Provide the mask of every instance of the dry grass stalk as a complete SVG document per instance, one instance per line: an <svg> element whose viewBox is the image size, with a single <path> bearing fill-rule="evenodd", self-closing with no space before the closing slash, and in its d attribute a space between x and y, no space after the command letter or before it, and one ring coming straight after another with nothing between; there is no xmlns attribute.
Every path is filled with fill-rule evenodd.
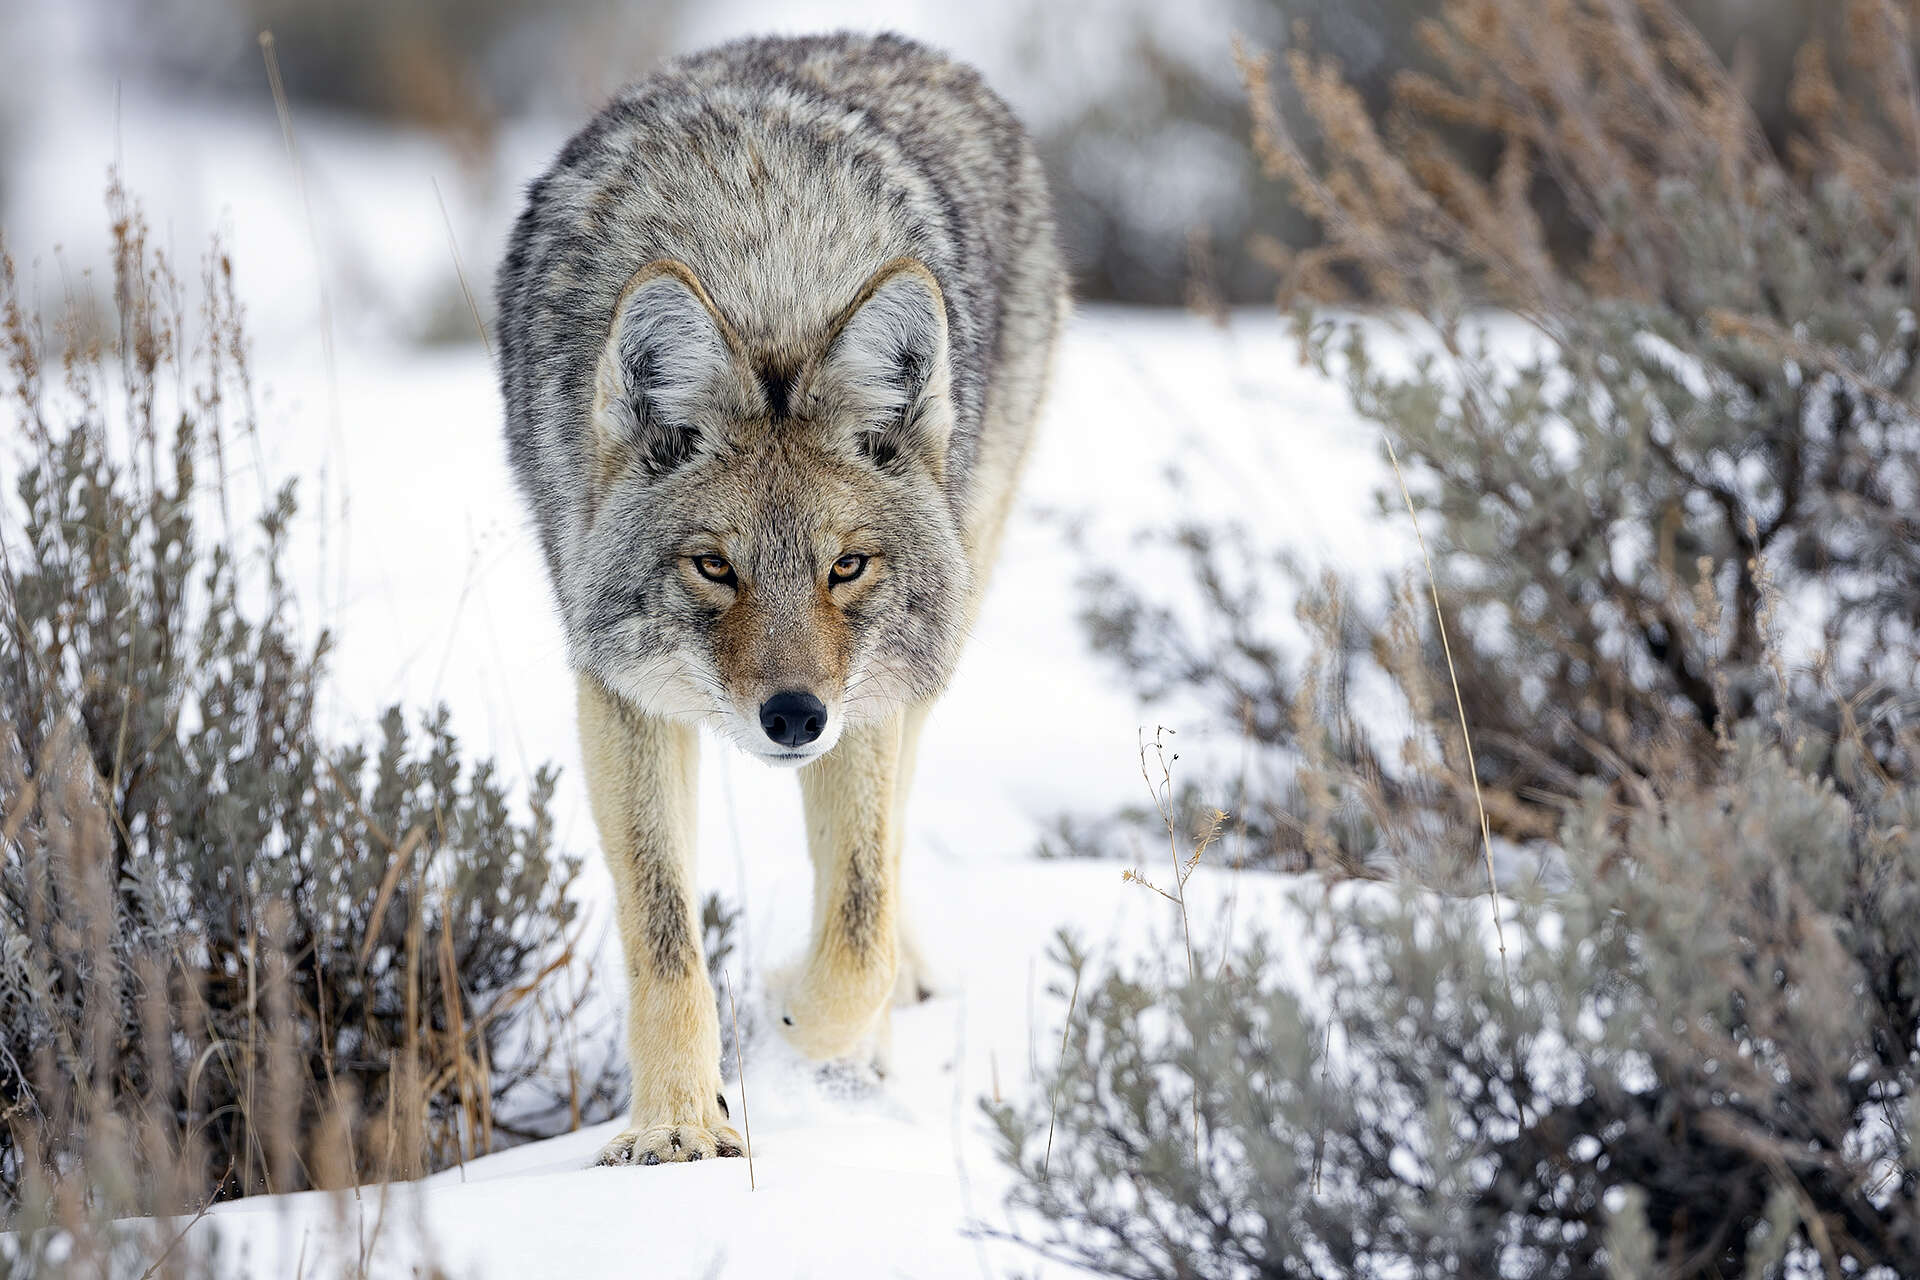
<svg viewBox="0 0 1920 1280"><path fill-rule="evenodd" d="M735 1001L729 971L726 971L726 982L730 1017L732 1024L736 1074L740 1082L742 1117L742 1129L750 1180L750 1190L757 1190L757 1181L755 1177L742 1051Z"/></svg>
<svg viewBox="0 0 1920 1280"><path fill-rule="evenodd" d="M1129 869L1122 872L1123 882L1141 885L1174 903L1180 911L1189 981L1198 981L1199 974L1193 947L1191 921L1184 888L1207 848L1217 840L1224 829L1228 814L1216 808L1209 813L1203 827L1193 837L1191 854L1183 861L1178 848L1178 826L1171 765L1179 760L1178 752L1168 756L1164 736L1175 731L1156 725L1155 737L1149 745L1141 729L1139 736L1140 771L1166 833L1175 892L1170 894L1136 871ZM1199 1082L1196 1078L1192 1102L1193 1145L1197 1160L1200 1146ZM1150 772L1146 756L1150 744L1160 776L1157 783Z"/></svg>
<svg viewBox="0 0 1920 1280"><path fill-rule="evenodd" d="M1076 970L1075 980L1063 1025L1062 1038L1053 1084L1046 1149L1043 1158L1043 1178L1050 1167L1050 1157L1054 1131L1054 1117L1057 1113L1059 1084L1064 1073L1063 1068L1074 1011L1076 1007L1080 981L1079 974Z"/></svg>
<svg viewBox="0 0 1920 1280"><path fill-rule="evenodd" d="M1431 596L1436 624L1445 656L1478 818L1486 871L1488 895L1503 972L1507 972L1507 951L1485 802L1482 796L1469 725L1441 604L1437 579L1415 507L1391 437L1385 438L1396 479L1421 552ZM1508 976L1508 992L1511 997L1511 980Z"/></svg>
<svg viewBox="0 0 1920 1280"><path fill-rule="evenodd" d="M480 310L470 287L449 214L437 180L433 179L433 186L438 206L441 213L457 278L480 341L490 361L494 358L492 345Z"/></svg>
<svg viewBox="0 0 1920 1280"><path fill-rule="evenodd" d="M316 275L319 330L326 381L329 431L333 453L343 473L346 467L345 435L342 426L332 293L326 260L322 252L304 165L298 148L290 106L280 70L275 37L270 29L261 29L257 36L286 151L301 204ZM345 523L349 500L343 489L339 501L340 519ZM343 555L340 570L343 595L347 568ZM324 491L320 504L323 515L330 514ZM323 489L327 479L323 469L321 481Z"/></svg>
<svg viewBox="0 0 1920 1280"><path fill-rule="evenodd" d="M1178 820L1175 809L1171 765L1178 760L1178 752L1168 757L1163 736L1175 732L1163 726L1156 726L1155 736L1150 745L1141 730L1138 743L1141 775L1166 833L1175 892L1169 894L1136 871L1123 871L1123 881L1139 884L1154 891L1177 905L1180 911L1189 978L1197 976L1190 917L1183 888L1205 850L1217 839L1224 825L1226 815L1223 811L1213 810L1209 825L1196 835L1191 855L1183 863L1178 846ZM1160 777L1157 783L1149 771L1147 754L1151 745Z"/></svg>

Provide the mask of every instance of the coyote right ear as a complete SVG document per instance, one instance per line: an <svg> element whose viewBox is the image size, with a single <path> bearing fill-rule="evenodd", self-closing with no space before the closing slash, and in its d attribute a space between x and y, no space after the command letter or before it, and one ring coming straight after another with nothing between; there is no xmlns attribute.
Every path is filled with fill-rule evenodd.
<svg viewBox="0 0 1920 1280"><path fill-rule="evenodd" d="M661 475L687 462L698 449L702 419L709 419L732 368L733 337L691 270L680 262L662 258L640 269L622 292L597 370L593 422L602 473L611 473L626 459L635 457L650 475Z"/></svg>
<svg viewBox="0 0 1920 1280"><path fill-rule="evenodd" d="M879 466L889 467L909 459L922 460L942 475L953 423L949 401L948 334L943 294L932 272L917 259L897 258L883 265L868 281L836 324L811 390L852 429L859 449Z"/></svg>

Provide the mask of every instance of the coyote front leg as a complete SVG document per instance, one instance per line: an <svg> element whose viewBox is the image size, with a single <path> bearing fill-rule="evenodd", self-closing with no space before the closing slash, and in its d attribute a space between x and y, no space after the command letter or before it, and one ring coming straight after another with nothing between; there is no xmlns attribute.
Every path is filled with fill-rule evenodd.
<svg viewBox="0 0 1920 1280"><path fill-rule="evenodd" d="M930 998L936 991L935 981L910 920L904 899L902 862L905 835L907 803L917 759L919 738L932 704L921 702L909 706L903 711L902 742L895 780L890 834L892 881L895 893L896 971L892 1002L896 1007L916 1004Z"/></svg>
<svg viewBox="0 0 1920 1280"><path fill-rule="evenodd" d="M693 727L648 716L603 687L593 676L581 675L578 684L578 719L590 802L614 884L628 990L627 1037L632 1080L631 1124L599 1154L602 1164L653 1164L741 1154L740 1136L727 1124L719 1070L720 1047L716 1005L704 962L694 894L693 864L698 740Z"/></svg>
<svg viewBox="0 0 1920 1280"><path fill-rule="evenodd" d="M823 1059L847 1056L877 1032L884 1042L884 1020L894 986L896 959L897 858L893 838L895 783L902 747L902 717L897 713L880 722L850 728L830 753L801 769L801 783L814 875L813 931L810 951L801 968L783 980L782 1018L794 1043L810 1056Z"/></svg>

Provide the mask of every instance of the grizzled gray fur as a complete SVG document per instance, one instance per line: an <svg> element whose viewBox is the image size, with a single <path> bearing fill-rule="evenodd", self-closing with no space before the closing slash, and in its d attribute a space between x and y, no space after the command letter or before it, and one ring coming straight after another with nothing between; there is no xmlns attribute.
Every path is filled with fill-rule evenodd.
<svg viewBox="0 0 1920 1280"><path fill-rule="evenodd" d="M952 427L941 488L961 529L980 500L974 477L984 432L1030 430L1032 406L1056 329L1064 286L1041 169L1018 122L972 70L899 36L747 39L671 62L618 97L569 142L549 171L532 185L497 281L510 462L535 516L578 665L593 666L586 641L598 611L623 607L606 577L575 562L593 518L591 425L595 369L621 290L641 266L663 258L686 264L738 336L757 377L760 403L740 406L780 424L792 412L791 379L866 281L887 261L905 256L926 264L945 296ZM940 643L927 658L945 666L954 646ZM1000 448L1023 453L1023 439L998 441ZM946 671L915 684L931 693Z"/></svg>

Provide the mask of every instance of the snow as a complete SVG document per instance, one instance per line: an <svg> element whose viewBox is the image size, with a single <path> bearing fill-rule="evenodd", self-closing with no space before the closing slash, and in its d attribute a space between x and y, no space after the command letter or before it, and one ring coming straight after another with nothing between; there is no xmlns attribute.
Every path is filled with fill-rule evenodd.
<svg viewBox="0 0 1920 1280"><path fill-rule="evenodd" d="M1100 813L1145 799L1137 734L1163 721L1180 730L1183 754L1220 731L1183 709L1142 705L1086 650L1076 618L1081 557L1061 535L1062 516L1078 518L1095 553L1126 558L1132 532L1182 515L1166 472L1176 465L1213 509L1314 560L1365 573L1399 564L1406 545L1369 515L1380 466L1372 435L1353 420L1339 391L1298 366L1279 320L1243 314L1224 331L1196 317L1088 309L1071 324L1027 481L973 641L926 733L909 822L906 898L943 981L941 997L895 1015L891 1072L877 1088L835 1088L770 1034L749 1037L745 1069L757 1191L744 1161L623 1169L585 1168L617 1123L490 1156L385 1196L370 1188L344 1205L320 1194L251 1199L220 1206L203 1226L256 1275L317 1274L328 1249L371 1236L377 1274L405 1274L412 1261L431 1256L457 1276L595 1274L624 1265L663 1275L972 1275L1034 1264L1011 1245L969 1237L967 1222L997 1222L1004 1185L978 1100L1026 1096L1057 1045L1065 1006L1046 950L1063 925L1118 960L1178 947L1171 906L1119 874L1128 865L1164 881L1165 846L1115 850L1123 862L1043 861L1032 856L1041 828L1060 812ZM447 700L468 742L525 771L550 758L563 767L561 840L576 851L593 849L573 732L571 686L540 562L501 455L497 388L479 347L420 351L348 344L339 355L337 438L325 428L333 392L305 350L264 354L256 376L274 392L262 443L269 473L344 474L348 515L330 526L325 620L338 636L332 716L365 730L384 703ZM794 778L707 743L701 780L700 881L748 908L740 996L754 1022L761 976L804 947L811 884ZM1306 932L1321 886L1222 866L1195 875L1195 926L1209 948L1228 919L1285 937ZM592 861L585 890L604 975L619 974L604 869ZM618 1008L611 978L599 993Z"/></svg>
<svg viewBox="0 0 1920 1280"><path fill-rule="evenodd" d="M750 1037L746 1070L756 1191L744 1162L620 1169L585 1168L617 1123L491 1156L386 1196L370 1188L345 1206L317 1193L223 1204L201 1227L253 1275L324 1274L325 1251L372 1237L375 1274L400 1274L429 1256L458 1276L594 1274L626 1264L660 1275L981 1275L1034 1264L1015 1247L969 1236L968 1222L998 1223L1004 1186L978 1100L1027 1096L1058 1043L1064 1007L1047 947L1063 925L1119 960L1177 947L1172 908L1119 875L1130 864L1164 880L1165 847L1115 850L1120 862L1040 861L1032 855L1042 828L1059 813L1100 814L1144 799L1137 734L1169 722L1188 758L1224 731L1183 708L1141 705L1086 649L1076 618L1081 557L1061 535L1062 518L1077 518L1095 555L1127 558L1133 533L1185 514L1166 476L1176 466L1217 515L1239 519L1308 559L1364 573L1399 564L1407 546L1370 516L1380 465L1371 433L1353 420L1339 391L1298 366L1279 320L1244 314L1223 331L1196 317L1087 309L1071 325L1030 471L975 637L925 735L908 836L906 899L943 980L942 997L895 1015L893 1068L883 1085L860 1092L825 1085L772 1034ZM352 500L328 520L328 570L314 584L337 640L332 716L341 727L367 729L384 703L447 701L471 747L498 752L509 772L559 762L562 844L592 852L560 637L537 552L501 456L497 387L479 347L415 350L345 343L335 391L305 349L263 352L256 377L272 392L261 443L270 475L332 473ZM701 779L700 884L747 906L745 955L734 977L752 1022L762 975L801 952L811 911L795 779L707 743ZM1304 932L1321 886L1222 867L1195 875L1195 927L1210 940L1229 919L1285 937ZM590 858L585 890L602 974L619 974L604 868ZM619 1008L613 978L598 993Z"/></svg>
<svg viewBox="0 0 1920 1280"><path fill-rule="evenodd" d="M998 1276L1036 1262L1016 1246L969 1231L969 1224L1005 1227L1000 1205L1006 1181L993 1156L979 1099L1026 1096L1057 1050L1065 1001L1044 954L1056 928L1067 925L1130 961L1145 949L1180 956L1177 916L1150 891L1121 882L1119 862L1022 862L993 866L934 856L913 867L919 886L942 906L921 916L929 943L950 962L949 994L895 1014L893 1069L882 1087L847 1094L765 1037L749 1049L745 1072L754 1167L741 1160L606 1169L586 1167L617 1122L480 1159L412 1186L362 1190L357 1200L320 1193L246 1199L219 1206L206 1222L224 1255L257 1275L330 1274L328 1263L372 1240L373 1275L403 1275L416 1260L431 1259L455 1276L513 1277L612 1274L625 1267L663 1276ZM1196 927L1210 955L1230 913L1283 939L1312 931L1323 891L1317 882L1221 870L1198 873L1190 883ZM727 1091L734 1116L742 1114L737 1081Z"/></svg>
<svg viewBox="0 0 1920 1280"><path fill-rule="evenodd" d="M968 1224L1000 1225L1004 1187L979 1100L1027 1097L1057 1048L1065 1002L1046 951L1063 925L1117 960L1177 949L1177 919L1165 901L1119 876L1130 865L1164 881L1164 846L1116 850L1117 861L1043 861L1032 856L1041 830L1058 813L1100 814L1144 798L1137 735L1163 721L1180 730L1183 753L1231 736L1186 708L1142 705L1086 649L1076 617L1082 559L1061 534L1064 519L1078 520L1095 555L1126 561L1133 533L1188 515L1166 477L1176 468L1216 515L1238 519L1308 559L1367 574L1402 562L1406 544L1369 514L1381 470L1373 435L1352 418L1339 391L1298 366L1279 320L1242 314L1224 331L1197 317L1091 308L1074 317L1020 504L972 643L925 736L908 837L906 899L943 981L941 997L895 1015L891 1071L882 1085L850 1090L823 1082L772 1033L750 1038L745 1068L754 1180L743 1160L616 1170L586 1167L619 1122L485 1157L412 1186L248 1199L218 1206L196 1229L245 1275L326 1275L340 1261L366 1256L373 1275L406 1275L430 1259L454 1276L521 1277L637 1270L656 1275L998 1275L1037 1264L1016 1246L976 1236ZM326 474L349 502L309 518L300 547L311 559L315 618L337 635L330 716L338 727L368 730L384 704L449 702L458 732L523 776L546 759L561 764L561 843L593 850L573 729L571 684L540 560L501 455L497 385L479 346L422 350L348 339L332 384L305 342L264 343L254 372L265 391L261 448L266 476ZM810 883L794 778L707 743L701 785L699 880L748 908L740 995L754 1021L760 975L800 953L808 924ZM1259 925L1281 939L1308 931L1320 884L1204 866L1191 883L1200 935ZM602 974L619 974L604 869L591 859L584 889ZM617 1009L620 995L608 978L599 995Z"/></svg>

